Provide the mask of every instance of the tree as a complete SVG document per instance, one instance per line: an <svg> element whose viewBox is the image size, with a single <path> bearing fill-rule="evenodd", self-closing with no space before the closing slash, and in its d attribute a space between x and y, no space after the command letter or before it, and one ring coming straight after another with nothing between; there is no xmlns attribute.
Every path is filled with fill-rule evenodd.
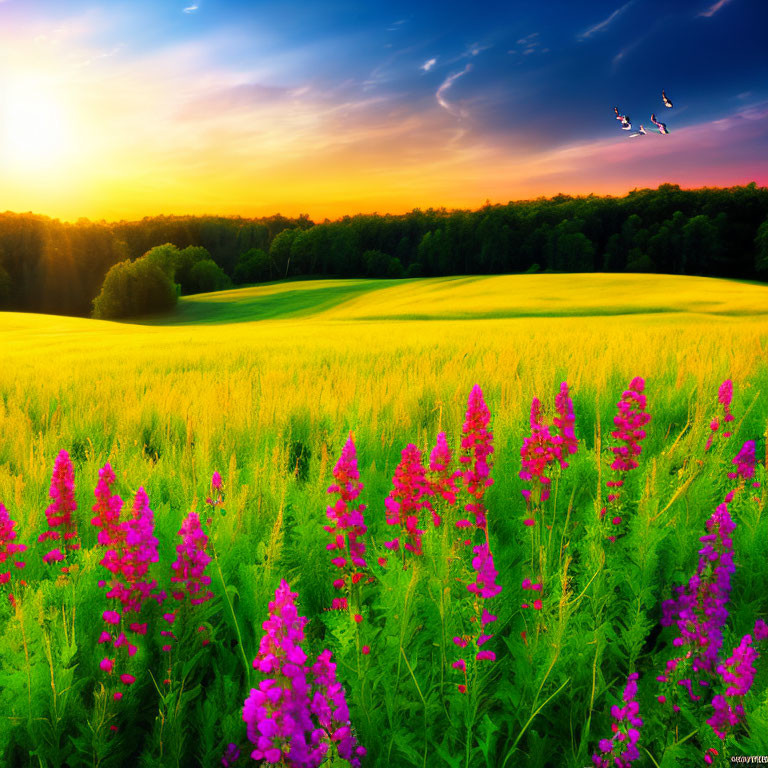
<svg viewBox="0 0 768 768"><path fill-rule="evenodd" d="M367 250L362 256L365 274L367 277L378 278L382 278L390 276L389 274L391 257L387 254L377 250ZM403 265L400 265L401 270Z"/></svg>
<svg viewBox="0 0 768 768"><path fill-rule="evenodd" d="M188 293L200 293L223 290L231 287L231 281L224 271L211 259L205 259L197 262L191 267L187 284L189 288Z"/></svg>
<svg viewBox="0 0 768 768"><path fill-rule="evenodd" d="M12 293L12 281L10 276L6 270L0 264L0 308L4 308L8 306Z"/></svg>
<svg viewBox="0 0 768 768"><path fill-rule="evenodd" d="M114 265L107 273L101 291L94 301L93 316L100 319L114 319L167 311L176 305L177 295L173 282L158 265L142 257L134 262L127 260Z"/></svg>
<svg viewBox="0 0 768 768"><path fill-rule="evenodd" d="M234 272L233 279L236 284L256 283L268 281L271 276L271 261L267 253L261 249L257 248L252 248L240 256L239 260Z"/></svg>
<svg viewBox="0 0 768 768"><path fill-rule="evenodd" d="M755 240L756 255L755 256L755 268L758 274L764 279L768 278L768 217L759 227Z"/></svg>

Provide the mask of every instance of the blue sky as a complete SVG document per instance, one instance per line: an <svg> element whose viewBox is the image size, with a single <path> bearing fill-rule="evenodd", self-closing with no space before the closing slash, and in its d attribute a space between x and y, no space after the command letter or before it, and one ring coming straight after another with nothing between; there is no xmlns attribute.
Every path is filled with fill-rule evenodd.
<svg viewBox="0 0 768 768"><path fill-rule="evenodd" d="M236 205L328 207L336 212L383 208L406 208L413 204L462 205L566 191L587 191L585 173L593 179L595 191L617 192L661 181L677 181L683 185L739 183L752 171L755 180L766 184L768 93L768 2L757 0L702 0L601 2L365 4L346 2L246 2L242 0L113 3L0 0L0 40L11 53L0 61L0 74L12 79L43 62L55 75L59 93L73 93L59 111L75 117L95 108L83 94L104 92L102 104L115 106L99 121L109 128L116 169L128 151L148 167L153 153L165 172L176 173L188 187L189 160L209 186L218 167L234 191L247 187L248 157L253 157L252 177L278 179L281 154L289 184L280 194L239 202L237 193L206 196L205 206L234 212ZM132 124L147 89L145 122L156 120L156 131L148 140L132 143L110 119L128 106L120 104L121 87L130 95ZM613 105L648 129L652 110L670 127L670 137L650 136L631 142L613 118ZM172 182L153 204L177 207L183 202ZM663 87L676 105L668 111L660 100ZM296 177L302 160L308 179L303 188ZM186 169L175 170L171 158L181 162L187 151ZM133 187L128 182L117 196L124 200ZM574 155L581 147L585 160L580 168ZM368 188L375 178L379 198Z"/></svg>

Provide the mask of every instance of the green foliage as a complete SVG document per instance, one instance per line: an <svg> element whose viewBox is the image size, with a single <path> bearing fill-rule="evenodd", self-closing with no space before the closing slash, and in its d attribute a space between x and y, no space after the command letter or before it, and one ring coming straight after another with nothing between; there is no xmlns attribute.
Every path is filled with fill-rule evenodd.
<svg viewBox="0 0 768 768"><path fill-rule="evenodd" d="M206 259L197 262L191 267L187 284L189 289L188 293L201 293L221 290L231 287L231 282L229 278L218 265L210 259Z"/></svg>
<svg viewBox="0 0 768 768"><path fill-rule="evenodd" d="M271 277L271 261L267 253L260 249L254 248L242 254L235 269L233 276L233 280L236 284L257 283L268 281Z"/></svg>
<svg viewBox="0 0 768 768"><path fill-rule="evenodd" d="M756 251L755 260L755 269L764 279L768 274L768 218L759 227L755 240Z"/></svg>
<svg viewBox="0 0 768 768"><path fill-rule="evenodd" d="M177 296L173 283L166 272L156 264L146 259L140 259L134 262L127 260L112 267L106 275L101 291L94 301L93 316L100 319L117 319L167 311L176 304Z"/></svg>

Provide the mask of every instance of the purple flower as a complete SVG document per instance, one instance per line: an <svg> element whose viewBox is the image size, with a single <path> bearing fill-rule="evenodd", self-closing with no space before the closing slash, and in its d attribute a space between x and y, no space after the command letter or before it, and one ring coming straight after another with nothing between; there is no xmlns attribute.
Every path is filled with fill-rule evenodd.
<svg viewBox="0 0 768 768"><path fill-rule="evenodd" d="M639 751L637 746L643 721L639 716L639 705L637 701L637 673L631 673L622 697L623 706L615 705L611 708L611 714L614 720L613 728L614 734L611 739L603 739L599 741L598 746L599 752L593 754L592 760L597 768L629 768L632 762L639 758Z"/></svg>
<svg viewBox="0 0 768 768"><path fill-rule="evenodd" d="M276 591L275 600L269 603L269 618L262 624L265 633L260 642L259 652L253 662L254 668L266 677L251 691L243 706L243 719L246 723L248 739L255 747L251 754L252 758L274 764L285 758L287 763L298 768L316 768L324 761L330 742L334 742L340 755L356 768L365 749L357 745L349 723L349 714L343 689L336 679L335 668L329 651L323 651L310 669L302 645L306 619L298 615L295 603L296 593L291 592L287 582L282 581Z"/></svg>
<svg viewBox="0 0 768 768"><path fill-rule="evenodd" d="M715 713L706 721L720 739L725 739L730 729L737 725L744 716L743 698L750 690L754 680L755 672L754 664L758 656L757 650L752 647L752 639L751 635L745 635L728 659L717 667L717 672L726 688L723 694L719 694L713 697L712 704Z"/></svg>

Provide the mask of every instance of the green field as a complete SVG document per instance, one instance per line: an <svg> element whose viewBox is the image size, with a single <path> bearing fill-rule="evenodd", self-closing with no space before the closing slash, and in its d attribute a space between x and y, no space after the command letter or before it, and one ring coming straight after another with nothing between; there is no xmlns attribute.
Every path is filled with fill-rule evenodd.
<svg viewBox="0 0 768 768"><path fill-rule="evenodd" d="M173 314L123 323L16 313L0 313L0 498L20 525L20 540L31 544L43 525L53 459L64 448L74 459L83 544L83 570L70 596L59 598L48 580L25 606L27 633L36 627L35 660L46 672L4 683L2 677L23 655L20 623L0 610L0 625L8 620L8 641L0 652L0 706L14 728L0 727L0 756L26 754L25 720L52 720L47 672L65 661L45 662L45 632L56 637L56 602L94 604L83 611L77 676L96 676L88 622L100 611L97 575L96 535L88 524L99 467L111 462L123 499L143 485L155 512L160 548L159 575L173 558L179 524L188 511L201 508L214 469L225 477L228 514L215 533L223 580L232 587L246 655L253 658L270 595L282 577L298 590L311 644L332 643L349 696L351 717L370 755L365 765L554 765L582 768L609 727L608 711L633 668L640 670L645 705L654 700L653 664L669 656L671 637L655 638L660 601L695 568L697 540L728 485L724 475L743 440L755 439L762 462L768 418L768 286L706 278L641 275L529 275L398 280L323 280L279 283L181 298ZM495 449L494 484L488 491L489 529L501 585L495 671L479 682L472 712L448 690L445 644L427 636L436 616L431 571L380 576L391 597L372 599L366 617L379 633L363 672L347 637L323 613L334 594L322 527L333 466L350 431L357 446L372 558L387 534L383 502L402 449L411 441L427 452L441 430L455 449L459 444L468 394L479 383L490 409ZM574 403L579 451L553 491L555 529L571 547L550 572L564 579L535 646L522 644L519 583L529 546L518 474L532 396L550 406L562 380L568 382ZM220 639L208 702L189 701L186 719L166 746L168 765L210 764L228 740L245 744L239 712L246 691L218 581L211 621ZM617 400L634 376L644 377L652 420L630 491L630 533L605 561L595 526L595 509L605 481L609 436ZM764 489L756 501L741 501L728 649L766 610ZM674 724L675 739L649 714L655 732L646 742L654 761L690 765L712 740L702 720L700 733L680 743L693 728L688 721ZM728 743L734 754L768 752L768 702L763 691L750 699L750 727ZM704 455L709 423L717 410L717 387L726 377L734 380L734 437ZM94 685L87 682L60 717L62 733L85 717ZM153 727L151 711L125 730L126 741ZM24 579L34 584L46 571L30 553ZM150 681L135 695L157 709ZM147 742L142 760L158 760L156 741ZM450 606L463 599L454 585ZM36 623L35 610L50 616Z"/></svg>

